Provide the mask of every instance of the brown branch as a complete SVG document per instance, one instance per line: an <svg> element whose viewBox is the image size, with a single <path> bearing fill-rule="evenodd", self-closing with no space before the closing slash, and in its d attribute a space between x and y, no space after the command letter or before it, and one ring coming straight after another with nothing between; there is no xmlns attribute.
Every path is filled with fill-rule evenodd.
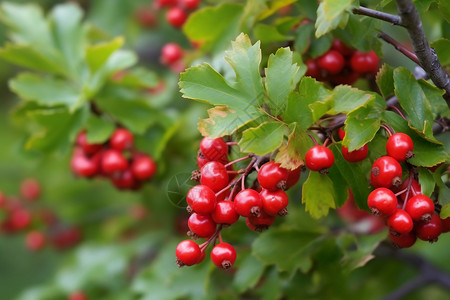
<svg viewBox="0 0 450 300"><path fill-rule="evenodd" d="M419 65L420 64L418 58L415 53L412 52L406 48L393 38L387 34L381 31L378 35L379 38L390 44L397 50L403 54L415 63Z"/></svg>
<svg viewBox="0 0 450 300"><path fill-rule="evenodd" d="M356 14L368 16L374 18L388 22L394 25L403 26L404 26L400 17L398 16L374 10L365 7L353 8L353 13Z"/></svg>

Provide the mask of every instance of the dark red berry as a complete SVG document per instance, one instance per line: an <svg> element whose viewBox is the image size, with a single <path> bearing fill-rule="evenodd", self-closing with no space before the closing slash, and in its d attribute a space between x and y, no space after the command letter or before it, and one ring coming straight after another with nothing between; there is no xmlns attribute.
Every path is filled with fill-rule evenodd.
<svg viewBox="0 0 450 300"><path fill-rule="evenodd" d="M342 154L345 160L349 161L350 162L358 162L366 158L368 153L368 148L367 144L362 147L353 151L349 152L347 147L343 146L342 147Z"/></svg>
<svg viewBox="0 0 450 300"><path fill-rule="evenodd" d="M177 0L156 0L157 5L161 7L167 7L165 6L169 7L173 6L177 4Z"/></svg>
<svg viewBox="0 0 450 300"><path fill-rule="evenodd" d="M305 156L305 163L308 169L314 171L327 172L328 168L332 166L334 162L334 156L331 150L324 146L320 145L316 145L308 150Z"/></svg>
<svg viewBox="0 0 450 300"><path fill-rule="evenodd" d="M14 209L11 213L9 219L9 221L13 230L21 230L27 227L31 224L31 220L32 220L31 214L29 211L22 208L18 208L20 209Z"/></svg>
<svg viewBox="0 0 450 300"><path fill-rule="evenodd" d="M201 258L202 254L202 251L197 243L191 240L184 240L177 245L175 252L178 261L176 262L181 266L185 265L189 266L197 264Z"/></svg>
<svg viewBox="0 0 450 300"><path fill-rule="evenodd" d="M432 242L436 242L438 238L438 237L442 232L442 223L440 218L438 214L433 213L430 220L431 221L427 222L419 221L415 226L415 232L418 238L422 240Z"/></svg>
<svg viewBox="0 0 450 300"><path fill-rule="evenodd" d="M28 249L32 251L38 251L42 249L44 247L45 243L45 238L44 234L40 231L35 230L35 231L28 232L25 238L25 243Z"/></svg>
<svg viewBox="0 0 450 300"><path fill-rule="evenodd" d="M75 175L83 177L91 177L98 174L100 170L100 162L102 154L101 152L96 153L92 158L87 157L84 152L81 148L75 148L73 154L71 158L70 165L72 170Z"/></svg>
<svg viewBox="0 0 450 300"><path fill-rule="evenodd" d="M403 133L397 133L391 136L390 136L387 142L386 147L387 154L395 159L400 162L407 160L413 156L413 142L411 138L407 135Z"/></svg>
<svg viewBox="0 0 450 300"><path fill-rule="evenodd" d="M53 232L51 238L50 236L50 241L55 248L59 250L65 250L74 246L80 242L82 238L82 232L76 227L62 227L64 228L59 228L54 232Z"/></svg>
<svg viewBox="0 0 450 300"><path fill-rule="evenodd" d="M200 0L179 0L178 3L178 5L185 9L192 10L196 9L200 3Z"/></svg>
<svg viewBox="0 0 450 300"><path fill-rule="evenodd" d="M149 28L154 27L157 23L157 16L153 9L149 7L143 7L139 9L135 12L135 17L139 25L144 28Z"/></svg>
<svg viewBox="0 0 450 300"><path fill-rule="evenodd" d="M161 50L161 63L168 65L169 65L179 60L183 57L183 50L178 44L174 43L168 43L163 46Z"/></svg>
<svg viewBox="0 0 450 300"><path fill-rule="evenodd" d="M152 158L150 156L146 155L136 155L133 160L132 164L131 165L131 170L135 178L136 178L140 180L145 180L149 179L155 174L157 169L156 164Z"/></svg>
<svg viewBox="0 0 450 300"><path fill-rule="evenodd" d="M343 140L345 136L345 131L341 128L339 128L338 133L339 136L341 140Z"/></svg>
<svg viewBox="0 0 450 300"><path fill-rule="evenodd" d="M228 152L228 147L225 141L221 138L212 139L204 137L200 143L200 150L204 157L210 161L217 161L226 160L226 159Z"/></svg>
<svg viewBox="0 0 450 300"><path fill-rule="evenodd" d="M216 206L216 197L214 191L207 186L203 185L197 185L190 189L187 195L186 199L189 206L197 213L201 215L208 215L213 212Z"/></svg>
<svg viewBox="0 0 450 300"><path fill-rule="evenodd" d="M401 178L402 174L402 170L401 166L398 161L393 158L389 156L384 156L377 159L374 163L372 167L371 174L371 183L375 188L380 187L390 188L394 187L398 187L402 184Z"/></svg>
<svg viewBox="0 0 450 300"><path fill-rule="evenodd" d="M411 217L407 212L402 209L398 209L389 217L388 221L388 225L393 231L397 233L404 234L410 232L413 228L414 226L413 221Z"/></svg>
<svg viewBox="0 0 450 300"><path fill-rule="evenodd" d="M412 230L411 232L404 234L400 234L398 235L391 232L389 232L389 237L391 241L392 241L394 245L400 248L408 248L414 245L416 241L417 238L415 233Z"/></svg>
<svg viewBox="0 0 450 300"><path fill-rule="evenodd" d="M345 64L345 60L341 53L337 51L333 50L331 50L326 53L320 57L318 59L318 63L319 67L325 70L331 74L337 74L342 71L343 68Z"/></svg>
<svg viewBox="0 0 450 300"><path fill-rule="evenodd" d="M318 80L322 79L321 78L321 74L320 69L316 60L314 59L308 59L305 63L307 67L307 72L306 70L305 76L309 76Z"/></svg>
<svg viewBox="0 0 450 300"><path fill-rule="evenodd" d="M226 169L224 165L217 161L212 161L207 163L202 167L201 172L201 176L200 183L209 187L215 192L217 192L221 190L227 186L229 181L229 177Z"/></svg>
<svg viewBox="0 0 450 300"><path fill-rule="evenodd" d="M276 215L282 210L286 208L289 202L288 196L287 195L284 191L280 190L275 191L271 191L264 189L260 192L260 196L263 204L263 211L270 215Z"/></svg>
<svg viewBox="0 0 450 300"><path fill-rule="evenodd" d="M378 69L379 59L375 53L374 51L368 52L370 53L365 53L358 51L356 51L352 56L350 62L352 69L357 72L362 73L376 73Z"/></svg>
<svg viewBox="0 0 450 300"><path fill-rule="evenodd" d="M288 189L293 186L297 183L301 176L301 167L299 167L293 170L288 170L288 177L286 181L286 189Z"/></svg>
<svg viewBox="0 0 450 300"><path fill-rule="evenodd" d="M273 216L268 214L263 210L262 210L259 216L250 215L248 218L249 222L253 225L256 226L256 231L261 231L265 229L266 229L272 225L276 218L276 216Z"/></svg>
<svg viewBox="0 0 450 300"><path fill-rule="evenodd" d="M339 208L336 209L336 211L340 217L340 218L349 223L353 223L361 220L367 217L368 216L372 216L365 210L359 209L355 203L354 201L354 197L352 192L349 188L348 191L348 197L344 205Z"/></svg>
<svg viewBox="0 0 450 300"><path fill-rule="evenodd" d="M68 300L88 300L88 299L84 292L80 291L74 291L76 292L72 292L69 296Z"/></svg>
<svg viewBox="0 0 450 300"><path fill-rule="evenodd" d="M115 130L111 136L109 143L111 147L111 148L115 149L119 151L130 150L133 146L134 141L134 137L131 132L124 128L119 128Z"/></svg>
<svg viewBox="0 0 450 300"><path fill-rule="evenodd" d="M344 56L352 56L352 55L355 51L354 49L344 44L341 40L337 39L334 39L331 48L333 50L335 50L339 52Z"/></svg>
<svg viewBox="0 0 450 300"><path fill-rule="evenodd" d="M234 203L236 212L240 215L244 217L248 217L251 215L258 215L261 213L262 205L262 199L260 198L260 194L256 191L252 189L244 189L237 194L234 199Z"/></svg>
<svg viewBox="0 0 450 300"><path fill-rule="evenodd" d="M448 217L444 219L441 219L442 227L442 231L443 233L448 232L450 231L450 217Z"/></svg>
<svg viewBox="0 0 450 300"><path fill-rule="evenodd" d="M234 263L236 259L236 252L233 246L227 243L223 242L218 244L212 249L211 254L211 259L214 264L219 267L225 269L230 269Z"/></svg>
<svg viewBox="0 0 450 300"><path fill-rule="evenodd" d="M139 182L135 177L133 173L130 169L127 169L126 171L120 172L115 173L111 178L111 181L115 187L122 190L133 189L137 189L141 186Z"/></svg>
<svg viewBox="0 0 450 300"><path fill-rule="evenodd" d="M220 224L226 224L230 225L236 222L239 218L239 214L235 211L234 204L232 201L221 201L217 203L215 208L211 215L212 218L215 223Z"/></svg>
<svg viewBox="0 0 450 300"><path fill-rule="evenodd" d="M281 167L279 163L275 163L274 161L269 161L261 167L257 174L257 178L260 185L265 189L273 191L280 189L286 189L286 183L289 173L287 169Z"/></svg>
<svg viewBox="0 0 450 300"><path fill-rule="evenodd" d="M368 206L371 210L373 214L377 215L382 214L389 216L395 212L397 208L397 199L394 193L390 190L386 188L377 188L369 194L367 202Z"/></svg>
<svg viewBox="0 0 450 300"><path fill-rule="evenodd" d="M186 12L182 9L176 6L170 8L169 9L166 13L166 19L168 23L177 28L181 28L185 22L187 18L187 16Z"/></svg>
<svg viewBox="0 0 450 300"><path fill-rule="evenodd" d="M76 140L76 144L81 147L86 155L92 155L94 154L102 148L102 144L88 143L87 139L87 135L85 131L83 131L79 133Z"/></svg>
<svg viewBox="0 0 450 300"><path fill-rule="evenodd" d="M31 178L23 180L20 187L20 193L23 198L31 201L35 200L39 198L41 193L41 189L40 185L38 181L32 178Z"/></svg>
<svg viewBox="0 0 450 300"><path fill-rule="evenodd" d="M106 174L112 174L116 172L121 172L125 171L128 167L128 162L127 160L120 151L113 149L109 149L104 152L102 156L101 163L102 171Z"/></svg>
<svg viewBox="0 0 450 300"><path fill-rule="evenodd" d="M413 220L418 221L422 221L426 222L430 220L431 217L434 212L435 206L432 200L427 196L422 194L418 194L408 200L405 206L405 211L410 215Z"/></svg>
<svg viewBox="0 0 450 300"><path fill-rule="evenodd" d="M191 231L199 237L204 238L208 238L214 234L216 230L216 224L212 219L210 216L206 216L200 215L194 212L190 216L188 221L188 225Z"/></svg>

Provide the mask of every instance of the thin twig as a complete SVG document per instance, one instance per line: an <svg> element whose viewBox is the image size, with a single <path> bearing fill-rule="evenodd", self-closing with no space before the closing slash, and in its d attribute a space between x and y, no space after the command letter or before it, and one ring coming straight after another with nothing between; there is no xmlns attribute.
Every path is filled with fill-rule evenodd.
<svg viewBox="0 0 450 300"><path fill-rule="evenodd" d="M382 20L390 23L394 25L403 26L401 18L398 16L386 13L360 6L359 8L354 8L352 13L356 14L363 15Z"/></svg>
<svg viewBox="0 0 450 300"><path fill-rule="evenodd" d="M379 38L392 45L397 50L403 54L415 63L419 65L420 65L418 58L415 53L412 52L406 48L393 38L387 34L381 31L378 35Z"/></svg>

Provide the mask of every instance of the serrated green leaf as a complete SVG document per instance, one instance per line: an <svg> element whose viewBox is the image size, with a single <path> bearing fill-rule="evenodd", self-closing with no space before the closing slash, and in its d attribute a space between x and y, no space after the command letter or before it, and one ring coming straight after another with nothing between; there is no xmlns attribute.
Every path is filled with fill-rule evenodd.
<svg viewBox="0 0 450 300"><path fill-rule="evenodd" d="M318 219L322 217L328 215L329 208L335 208L334 195L334 187L332 182L330 178L326 175L322 175L318 172L311 171L307 180L303 185L302 190L302 203L306 204L305 210L308 211L313 218Z"/></svg>
<svg viewBox="0 0 450 300"><path fill-rule="evenodd" d="M266 78L265 82L267 93L269 97L269 105L272 114L276 116L286 109L288 94L295 89L302 76L306 73L306 66L302 64L300 65L294 62L292 51L288 48L279 48L276 53L269 55L268 66L265 70Z"/></svg>
<svg viewBox="0 0 450 300"><path fill-rule="evenodd" d="M449 1L443 0L439 0L439 9L442 15L449 24L450 22L450 5Z"/></svg>
<svg viewBox="0 0 450 300"><path fill-rule="evenodd" d="M233 286L237 291L238 293L242 293L249 289L253 288L258 282L263 274L264 270L264 264L252 255L247 255L243 261L240 264L237 269L237 271L233 279Z"/></svg>
<svg viewBox="0 0 450 300"><path fill-rule="evenodd" d="M431 43L430 46L435 49L436 53L438 56L440 63L445 66L450 64L450 54L448 50L450 47L450 41L449 39L441 38ZM449 7L449 15L450 13L450 5Z"/></svg>
<svg viewBox="0 0 450 300"><path fill-rule="evenodd" d="M418 82L421 88L430 104L432 113L433 113L433 119L439 116L444 117L442 116L450 117L450 110L446 102L443 97L444 91L431 84L427 81L423 80L419 80Z"/></svg>
<svg viewBox="0 0 450 300"><path fill-rule="evenodd" d="M288 169L295 169L299 167L304 166L304 158L306 153L313 145L311 138L307 135L305 131L295 123L290 125L291 133L288 138L287 144L280 147L276 157L275 156L275 161L281 164L282 167Z"/></svg>
<svg viewBox="0 0 450 300"><path fill-rule="evenodd" d="M340 39L347 45L351 46L361 51L366 52L375 51L379 55L381 55L381 50L382 44L380 40L373 32L381 29L381 25L382 21L374 18L357 16L358 15L349 14L347 25L344 29L339 28L333 32Z"/></svg>
<svg viewBox="0 0 450 300"><path fill-rule="evenodd" d="M332 95L330 96L334 104L330 112L333 113L346 113L365 105L366 105L376 97L372 94L365 91L360 90L347 85L338 85L333 91Z"/></svg>
<svg viewBox="0 0 450 300"><path fill-rule="evenodd" d="M86 49L86 59L90 69L92 73L95 73L99 68L103 66L112 54L123 46L124 42L124 37L117 37L112 40L107 42L103 42L95 45L89 46Z"/></svg>
<svg viewBox="0 0 450 300"><path fill-rule="evenodd" d="M394 83L393 74L394 68L387 64L383 64L383 65L378 72L376 76L376 82L379 89L384 98L386 98L386 99L391 96L394 95Z"/></svg>
<svg viewBox="0 0 450 300"><path fill-rule="evenodd" d="M260 234L258 238L252 243L252 254L262 261L266 264L272 264L276 265L279 271L283 271L292 272L300 268L303 272L307 272L312 265L311 255L317 247L321 239L321 235L317 233L307 232L283 228L276 228Z"/></svg>
<svg viewBox="0 0 450 300"><path fill-rule="evenodd" d="M450 203L445 204L441 209L440 216L441 219L445 219L450 217Z"/></svg>
<svg viewBox="0 0 450 300"><path fill-rule="evenodd" d="M267 154L275 150L280 147L283 141L284 135L284 125L280 122L265 122L255 128L251 128L244 131L241 139L239 142L239 146L241 151L247 153L254 153L259 156Z"/></svg>
<svg viewBox="0 0 450 300"><path fill-rule="evenodd" d="M311 44L309 46L308 53L312 58L316 58L322 55L327 52L330 48L333 40L330 34L326 34L326 35L321 36L318 38L314 38L311 40Z"/></svg>
<svg viewBox="0 0 450 300"><path fill-rule="evenodd" d="M421 193L429 197L430 197L433 192L434 192L435 186L436 184L433 176L430 171L424 168L419 168L419 183L421 186Z"/></svg>
<svg viewBox="0 0 450 300"><path fill-rule="evenodd" d="M86 124L87 140L90 143L102 143L108 140L114 131L116 126L109 121L105 120L105 119L91 114L88 119Z"/></svg>
<svg viewBox="0 0 450 300"><path fill-rule="evenodd" d="M326 0L321 2L317 10L316 32L315 34L317 38L329 32L339 26L342 26L346 24L341 24L341 20L342 21L349 17L346 11L352 4L353 0Z"/></svg>

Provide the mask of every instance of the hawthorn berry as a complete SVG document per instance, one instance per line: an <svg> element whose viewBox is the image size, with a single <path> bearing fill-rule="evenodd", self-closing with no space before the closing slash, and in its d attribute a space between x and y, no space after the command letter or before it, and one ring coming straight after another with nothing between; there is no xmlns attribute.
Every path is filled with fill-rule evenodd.
<svg viewBox="0 0 450 300"><path fill-rule="evenodd" d="M239 214L235 211L234 204L232 201L221 201L216 204L214 211L210 214L213 220L216 224L225 224L230 225L236 222L239 218Z"/></svg>
<svg viewBox="0 0 450 300"><path fill-rule="evenodd" d="M334 39L331 46L331 49L334 50L338 51L340 53L344 56L352 56L355 51L354 49L350 47L345 44L339 39Z"/></svg>
<svg viewBox="0 0 450 300"><path fill-rule="evenodd" d="M215 192L218 192L227 186L229 181L229 177L226 169L224 165L217 161L212 161L205 164L201 169L201 176L200 183L209 187Z"/></svg>
<svg viewBox="0 0 450 300"><path fill-rule="evenodd" d="M280 214L285 215L287 211L283 211L287 206L289 202L288 196L284 191L280 190L274 191L270 191L264 188L260 193L261 198L263 206L263 210L269 215L275 215Z"/></svg>
<svg viewBox="0 0 450 300"><path fill-rule="evenodd" d="M121 151L128 150L132 148L134 141L134 137L132 133L126 129L124 128L119 128L115 130L111 136L109 141L111 148Z"/></svg>
<svg viewBox="0 0 450 300"><path fill-rule="evenodd" d="M407 160L413 156L413 142L411 138L407 135L403 133L396 133L389 137L387 142L386 147L387 154L395 159L400 162Z"/></svg>
<svg viewBox="0 0 450 300"><path fill-rule="evenodd" d="M419 221L415 226L415 232L418 238L425 241L429 241L430 243L435 242L438 240L438 236L442 233L442 223L440 217L435 213L433 214L432 214L430 219L429 222Z"/></svg>
<svg viewBox="0 0 450 300"><path fill-rule="evenodd" d="M299 167L293 170L288 170L288 177L286 180L286 189L288 189L293 186L297 183L301 176L301 167Z"/></svg>
<svg viewBox="0 0 450 300"><path fill-rule="evenodd" d="M32 178L28 178L30 179L26 179L21 183L20 188L20 193L23 198L31 201L35 200L39 198L41 193L41 189L40 185L38 181Z"/></svg>
<svg viewBox="0 0 450 300"><path fill-rule="evenodd" d="M206 216L200 215L194 212L195 213L192 213L188 220L188 225L190 230L197 236L203 238L208 238L214 234L216 230L216 224L211 217L210 215Z"/></svg>
<svg viewBox="0 0 450 300"><path fill-rule="evenodd" d="M225 269L230 269L234 263L236 259L236 252L233 246L227 243L223 242L218 244L212 249L211 254L211 259L214 264L219 267Z"/></svg>
<svg viewBox="0 0 450 300"><path fill-rule="evenodd" d="M276 218L276 216L273 216L268 214L263 210L262 210L259 216L249 215L248 220L252 225L256 226L256 231L261 231L267 229L272 225Z"/></svg>
<svg viewBox="0 0 450 300"><path fill-rule="evenodd" d="M113 149L109 149L104 152L102 156L101 163L102 170L105 174L109 175L114 173L117 172L122 172L128 169L128 162L127 160L120 151Z"/></svg>
<svg viewBox="0 0 450 300"><path fill-rule="evenodd" d="M81 131L78 135L76 139L76 144L81 147L86 155L92 155L98 151L102 148L102 144L89 143L87 140L87 136L86 131Z"/></svg>
<svg viewBox="0 0 450 300"><path fill-rule="evenodd" d="M320 145L316 145L308 150L305 156L305 163L308 168L313 171L318 171L322 173L326 173L328 169L333 165L335 159L333 154L331 150L324 146Z"/></svg>
<svg viewBox="0 0 450 300"><path fill-rule="evenodd" d="M390 188L394 187L398 187L402 184L401 178L402 174L402 170L401 166L398 161L393 158L389 156L382 156L375 161L372 167L371 172L371 181L372 185L376 188L381 187Z"/></svg>
<svg viewBox="0 0 450 300"><path fill-rule="evenodd" d="M69 296L68 300L88 300L88 299L85 293L81 291L76 291L72 293Z"/></svg>
<svg viewBox="0 0 450 300"><path fill-rule="evenodd" d="M342 128L339 128L338 133L339 138L342 140L344 139L346 133L345 132Z"/></svg>
<svg viewBox="0 0 450 300"><path fill-rule="evenodd" d="M141 185L140 184L135 177L133 173L130 169L126 169L125 171L116 173L111 177L111 181L115 187L122 190L125 189L133 189L137 188Z"/></svg>
<svg viewBox="0 0 450 300"><path fill-rule="evenodd" d="M236 212L243 217L256 216L260 215L262 207L262 200L259 193L252 189L244 189L237 194L234 199L234 204Z"/></svg>
<svg viewBox="0 0 450 300"><path fill-rule="evenodd" d="M401 248L408 248L414 245L417 239L417 238L416 234L412 231L411 232L403 234L395 234L391 232L389 232L389 237L393 244L398 247Z"/></svg>
<svg viewBox="0 0 450 300"><path fill-rule="evenodd" d="M319 57L317 61L319 67L325 70L331 74L337 74L343 70L345 63L345 59L341 53L335 50L329 50L329 51L320 57Z"/></svg>
<svg viewBox="0 0 450 300"><path fill-rule="evenodd" d="M260 185L265 189L273 191L280 189L286 189L286 183L289 173L287 169L281 167L279 163L275 163L274 161L269 161L262 166L258 172L257 179Z"/></svg>
<svg viewBox="0 0 450 300"><path fill-rule="evenodd" d="M167 7L165 6L169 7L173 6L177 4L177 0L156 0L157 5L161 7Z"/></svg>
<svg viewBox="0 0 450 300"><path fill-rule="evenodd" d="M157 17L152 8L148 7L142 7L136 11L135 16L136 20L141 27L145 28L149 28L154 27L157 23Z"/></svg>
<svg viewBox="0 0 450 300"><path fill-rule="evenodd" d="M178 3L181 7L189 10L193 10L197 8L200 3L200 0L179 0Z"/></svg>
<svg viewBox="0 0 450 300"><path fill-rule="evenodd" d="M211 161L206 158L205 157L201 152L199 149L197 157L197 164L200 170L207 162Z"/></svg>
<svg viewBox="0 0 450 300"><path fill-rule="evenodd" d="M188 204L192 209L195 212L201 215L207 215L213 212L216 206L216 197L214 191L207 186L203 185L197 185L192 188L189 191L186 199Z"/></svg>
<svg viewBox="0 0 450 300"><path fill-rule="evenodd" d="M397 207L397 199L394 193L390 190L386 188L377 188L369 194L367 201L368 206L371 210L373 214L378 215L383 214L387 216L391 215L396 211Z"/></svg>
<svg viewBox="0 0 450 300"><path fill-rule="evenodd" d="M450 231L450 217L448 217L444 219L441 219L442 227L442 231L443 233L448 232Z"/></svg>
<svg viewBox="0 0 450 300"><path fill-rule="evenodd" d="M70 166L74 174L78 176L87 177L91 177L98 174L100 170L100 162L102 154L101 151L97 152L94 156L90 158L85 155L84 151L80 148L75 148L72 156L70 162Z"/></svg>
<svg viewBox="0 0 450 300"><path fill-rule="evenodd" d="M82 238L82 232L76 227L64 227L62 228L58 228L55 232L54 231L50 237L50 241L51 243L56 249L61 250L65 250L74 246L80 242Z"/></svg>
<svg viewBox="0 0 450 300"><path fill-rule="evenodd" d="M305 74L305 76L309 76L316 79L320 80L321 79L321 75L320 68L318 65L317 61L315 59L309 58L311 59L306 60L305 65L306 63L307 70Z"/></svg>
<svg viewBox="0 0 450 300"><path fill-rule="evenodd" d="M388 225L393 231L397 233L404 234L410 232L413 228L414 226L413 221L411 217L407 212L402 209L398 209L389 217L388 221Z"/></svg>
<svg viewBox="0 0 450 300"><path fill-rule="evenodd" d="M27 248L32 251L37 251L43 248L45 244L45 238L44 234L40 231L35 230L28 233L27 234L25 238L25 243Z"/></svg>
<svg viewBox="0 0 450 300"><path fill-rule="evenodd" d="M177 263L180 267L184 265L190 266L193 265L197 264L201 258L202 254L202 251L197 243L191 240L184 240L177 245L175 252L177 259Z"/></svg>
<svg viewBox="0 0 450 300"><path fill-rule="evenodd" d="M360 73L373 73L375 74L378 70L379 59L375 52L373 51L366 53L358 51L356 51L352 56L350 62L350 64L353 70Z"/></svg>
<svg viewBox="0 0 450 300"><path fill-rule="evenodd" d="M187 18L187 15L185 11L179 7L175 6L172 6L166 13L166 19L168 23L177 28L181 28L185 22Z"/></svg>
<svg viewBox="0 0 450 300"><path fill-rule="evenodd" d="M350 162L358 162L366 158L368 153L368 147L369 146L365 145L364 146L360 148L353 151L349 152L347 147L343 146L342 147L342 154L345 160L349 161Z"/></svg>
<svg viewBox="0 0 450 300"><path fill-rule="evenodd" d="M157 168L156 164L152 158L150 156L142 154L143 155L135 155L132 162L131 166L131 170L135 178L136 178L140 180L146 180L152 177L156 172Z"/></svg>
<svg viewBox="0 0 450 300"><path fill-rule="evenodd" d="M406 201L405 210L411 217L415 221L421 221L425 222L429 221L434 212L435 206L432 200L424 194L419 194Z"/></svg>
<svg viewBox="0 0 450 300"><path fill-rule="evenodd" d="M32 218L31 213L23 208L20 208L12 210L9 219L10 223L14 231L15 230L21 230L27 227L31 224Z"/></svg>
<svg viewBox="0 0 450 300"><path fill-rule="evenodd" d="M174 43L167 43L162 47L161 52L161 63L169 65L179 60L183 57L183 50L178 44Z"/></svg>
<svg viewBox="0 0 450 300"><path fill-rule="evenodd" d="M200 145L200 150L204 157L210 161L219 161L226 160L226 159L228 152L228 146L225 141L221 138L211 139L206 137L201 140Z"/></svg>

